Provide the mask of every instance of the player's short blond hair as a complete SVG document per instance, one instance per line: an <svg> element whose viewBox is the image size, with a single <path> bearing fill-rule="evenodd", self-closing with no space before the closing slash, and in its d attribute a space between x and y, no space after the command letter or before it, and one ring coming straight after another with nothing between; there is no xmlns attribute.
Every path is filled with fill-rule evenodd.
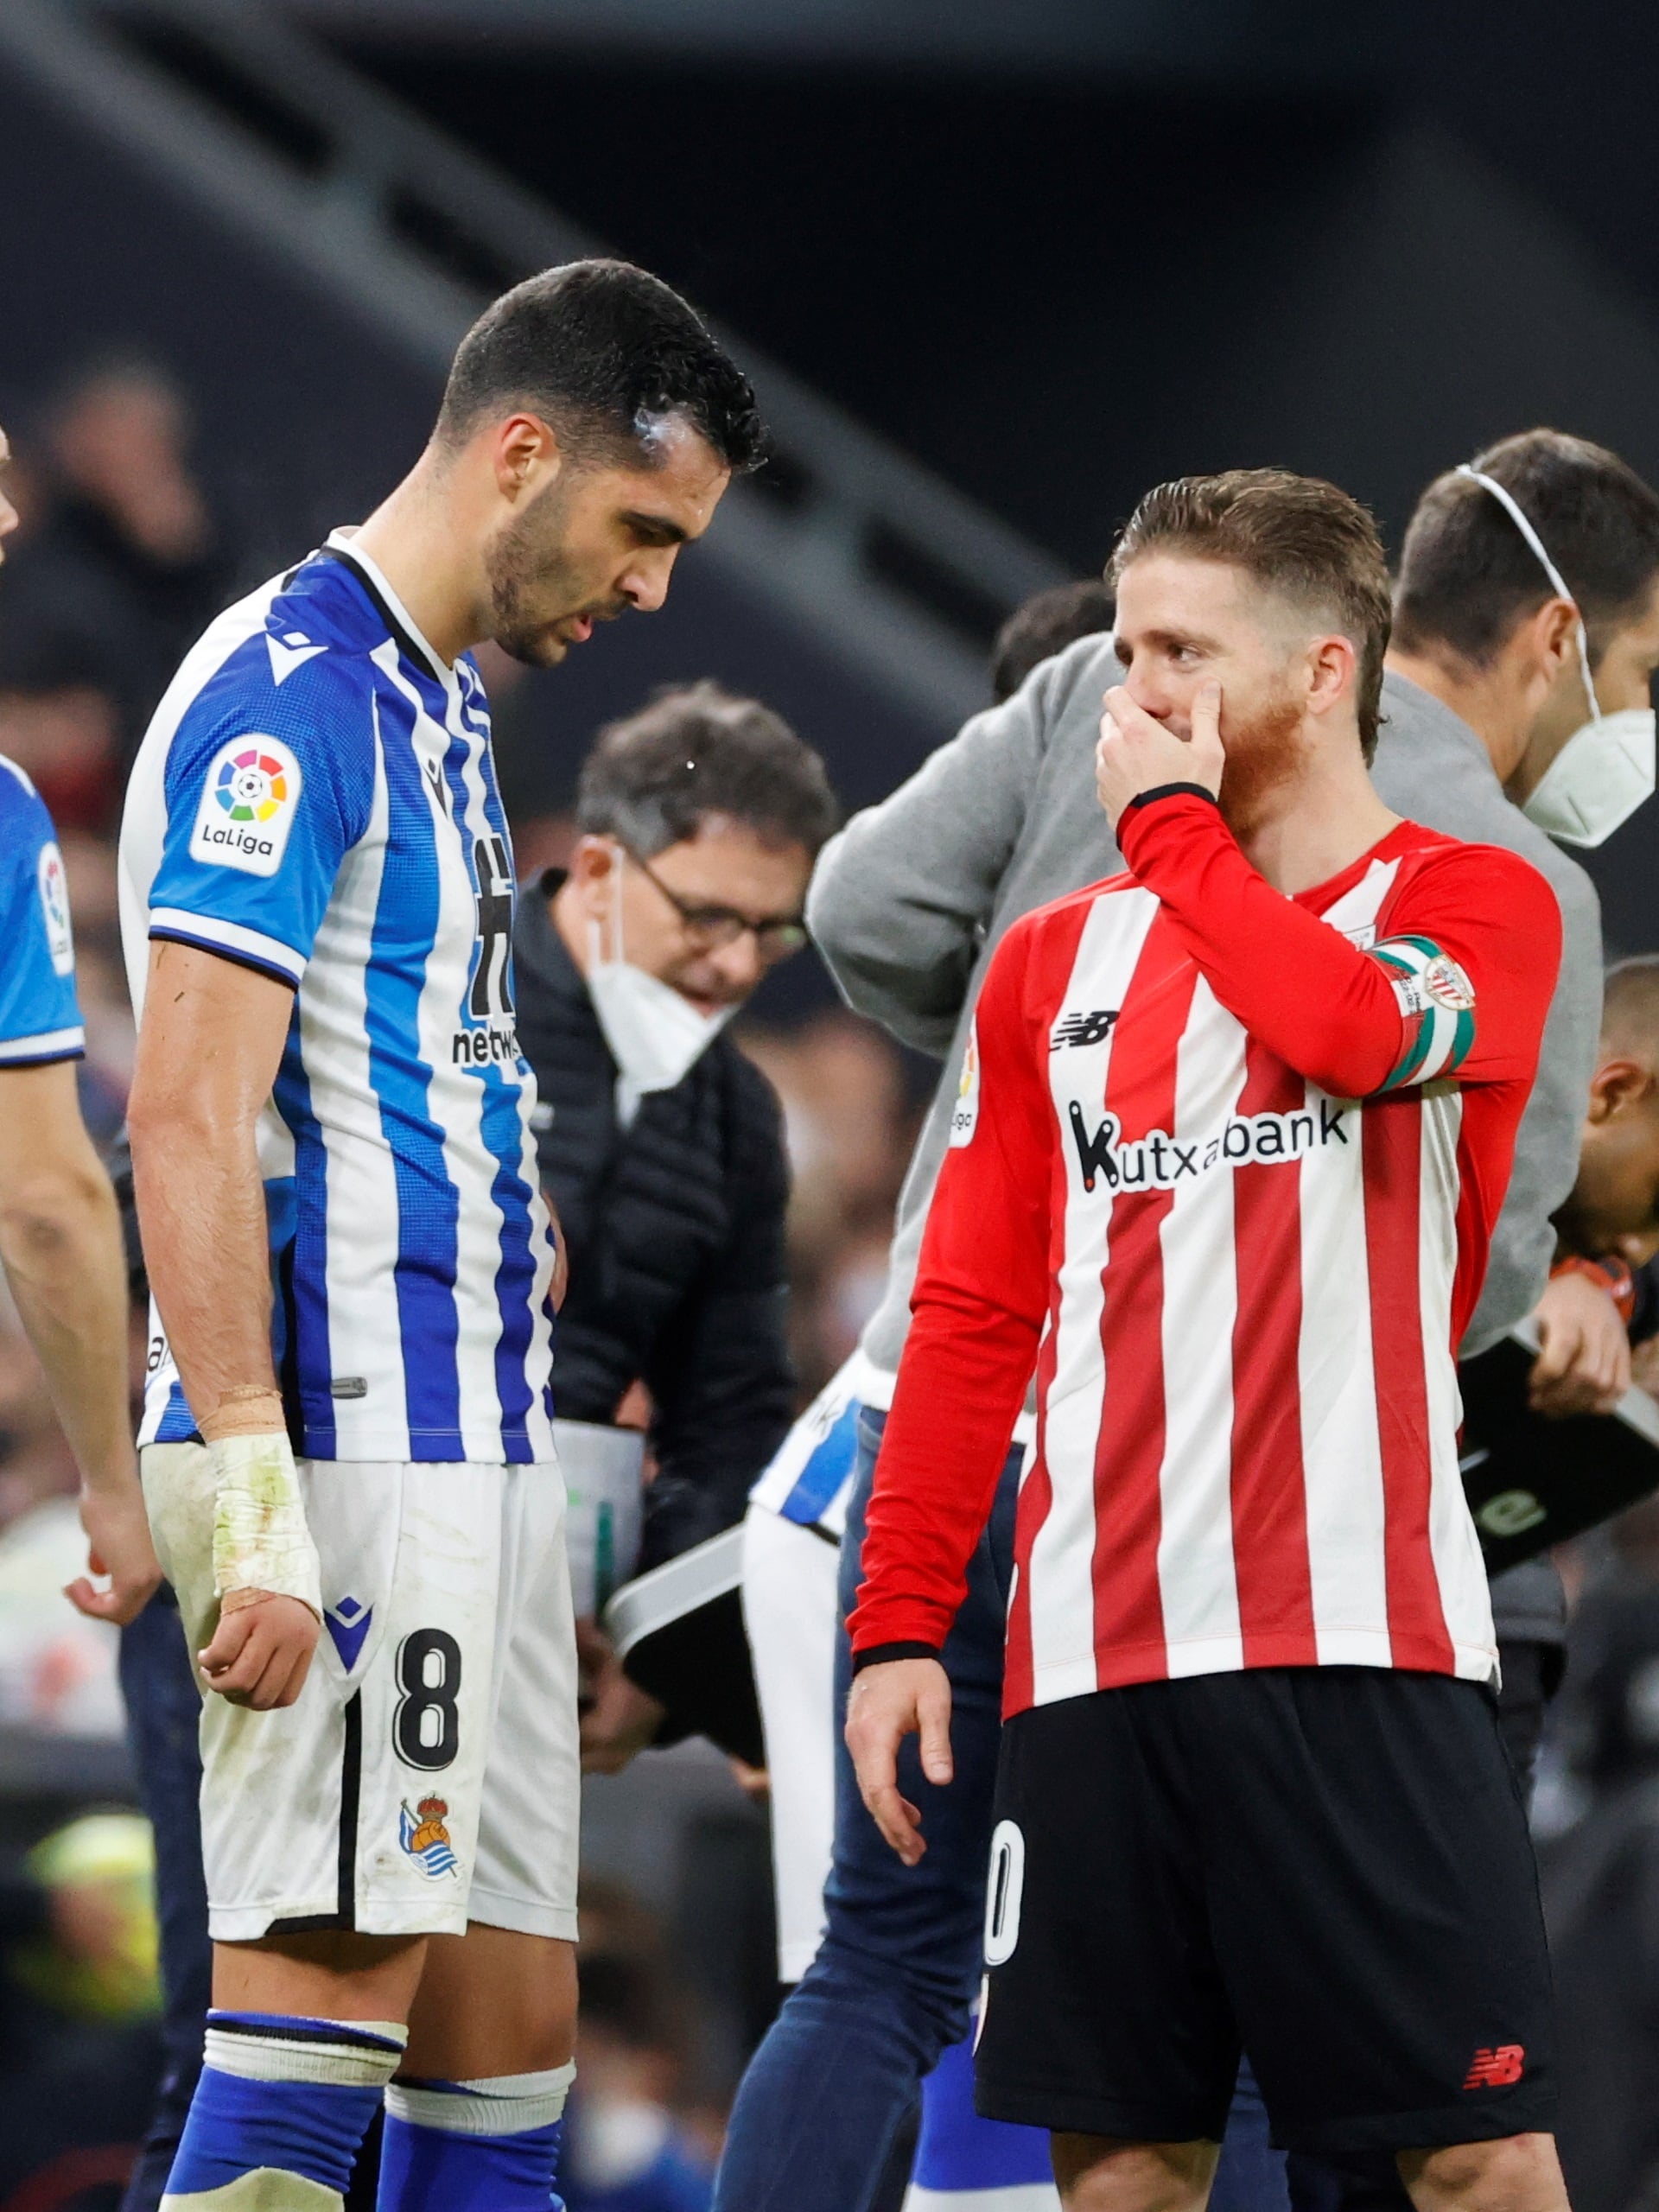
<svg viewBox="0 0 1659 2212"><path fill-rule="evenodd" d="M1383 665L1393 618L1386 556L1372 516L1352 496L1329 482L1277 469L1242 469L1160 483L1142 498L1116 543L1106 575L1114 588L1128 563L1157 547L1241 569L1264 589L1325 613L1353 645L1359 661L1356 707L1363 756L1369 764L1376 745Z"/></svg>

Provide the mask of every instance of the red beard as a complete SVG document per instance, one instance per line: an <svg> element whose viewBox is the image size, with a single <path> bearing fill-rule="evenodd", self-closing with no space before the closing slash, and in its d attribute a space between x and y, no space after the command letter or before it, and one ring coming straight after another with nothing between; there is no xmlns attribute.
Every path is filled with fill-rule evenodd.
<svg viewBox="0 0 1659 2212"><path fill-rule="evenodd" d="M1263 709L1251 721L1229 730L1225 741L1226 756L1219 796L1221 812L1236 836L1247 835L1262 819L1272 794L1298 777L1305 749L1299 737L1302 712L1295 701L1287 698Z"/></svg>

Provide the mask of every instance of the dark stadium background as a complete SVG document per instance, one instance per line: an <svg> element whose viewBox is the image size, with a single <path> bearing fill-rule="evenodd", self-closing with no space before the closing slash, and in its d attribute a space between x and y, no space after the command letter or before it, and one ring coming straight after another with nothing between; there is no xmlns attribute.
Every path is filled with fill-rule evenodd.
<svg viewBox="0 0 1659 2212"><path fill-rule="evenodd" d="M17 453L26 530L0 583L0 750L29 643L7 629L8 585L22 579L55 407L88 368L139 359L172 379L194 417L190 461L220 521L232 586L245 588L370 507L414 457L432 416L445 348L398 334L399 305L353 296L349 269L378 267L353 178L316 111L329 60L477 156L576 229L655 269L818 398L923 468L1021 542L1001 562L954 561L944 512L901 480L865 537L856 593L774 590L755 562L691 555L661 616L625 624L499 699L503 772L524 855L556 856L575 766L596 727L660 682L710 675L776 704L823 753L845 804L868 803L906 776L981 696L982 654L1022 575L1096 570L1138 493L1161 476L1235 464L1274 462L1334 478L1371 505L1392 547L1423 483L1499 435L1542 422L1607 442L1659 482L1659 260L1650 115L1659 13L1624 2L1404 0L1356 10L1315 0L0 0L0 417ZM613 1974L605 2034L706 2144L770 2000L763 1817L696 1752L652 1760L589 1796L590 1924ZM798 1183L791 1231L795 1340L807 1384L839 1364L871 1300L926 1070L836 1009L822 971L803 958L768 987L750 1042L784 1094ZM119 1745L45 1695L84 1649L35 1628L0 1574L0 1843L19 1844L130 1787ZM106 1134L118 1123L130 1046L109 897L119 747L69 849L93 1040L88 1108ZM67 1464L10 1312L0 1312L0 1555L29 1509L62 1496ZM391 235L423 255L438 301L484 296L530 264L424 199L406 177L385 197ZM1590 856L1613 951L1659 949L1653 805ZM1567 1834L1598 1802L1602 1721L1581 1701L1551 1755L1543 1816ZM1638 1522L1573 1568L1659 1591L1659 1538ZM1607 1973L1572 1999L1611 2048L1648 1999L1608 1995L1632 1955L1613 1930ZM808 499L789 442L755 508L788 525ZM0 2101L33 2062L22 2015L0 2000ZM270 177L314 208L309 242L271 216ZM257 53L226 30L233 17L313 42ZM1624 1656L1659 1694L1659 1628Z"/></svg>

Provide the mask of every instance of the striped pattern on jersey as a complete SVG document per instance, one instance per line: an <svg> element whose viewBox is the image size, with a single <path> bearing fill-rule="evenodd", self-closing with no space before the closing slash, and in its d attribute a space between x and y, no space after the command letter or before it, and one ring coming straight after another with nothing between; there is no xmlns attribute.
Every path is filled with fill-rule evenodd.
<svg viewBox="0 0 1659 2212"><path fill-rule="evenodd" d="M1371 1663L1490 1677L1495 1660L1486 1579L1456 1465L1457 1387L1451 1345L1464 1100L1452 1084L1421 1081L1459 1059L1459 1030L1445 1035L1435 1001L1417 1033L1415 1087L1358 1102L1326 1096L1251 1038L1217 1000L1157 899L1127 876L1056 912L1046 943L1047 1077L1058 1142L1052 1300L1039 1352L1038 1439L1022 1488L1006 1680L1009 1712L1125 1682L1261 1665ZM1376 859L1322 918L1418 984L1438 950L1412 938L1376 940L1402 861Z"/></svg>
<svg viewBox="0 0 1659 2212"><path fill-rule="evenodd" d="M346 543L257 591L213 624L163 698L133 772L122 837L123 931L136 1003L141 1001L150 937L196 944L295 986L287 1042L258 1140L270 1217L276 1369L307 1457L367 1461L526 1462L551 1459L551 1236L529 1123L534 1079L517 1046L509 961L514 893L510 842L493 766L487 701L469 661L448 670L419 636L383 576ZM168 1440L194 1429L160 1323L155 1325L143 1440Z"/></svg>

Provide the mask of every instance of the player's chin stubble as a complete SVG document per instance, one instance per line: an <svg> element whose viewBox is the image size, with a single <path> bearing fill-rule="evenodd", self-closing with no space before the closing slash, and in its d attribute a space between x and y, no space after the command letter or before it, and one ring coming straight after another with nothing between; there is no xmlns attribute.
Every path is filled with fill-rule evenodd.
<svg viewBox="0 0 1659 2212"><path fill-rule="evenodd" d="M579 609L582 598L572 567L559 548L569 502L556 482L547 489L515 523L488 544L485 555L486 573L491 595L492 637L509 657L530 667L551 667L566 658L569 642L557 633L556 622L570 618ZM543 611L550 605L560 610L555 616L529 611L533 599Z"/></svg>

